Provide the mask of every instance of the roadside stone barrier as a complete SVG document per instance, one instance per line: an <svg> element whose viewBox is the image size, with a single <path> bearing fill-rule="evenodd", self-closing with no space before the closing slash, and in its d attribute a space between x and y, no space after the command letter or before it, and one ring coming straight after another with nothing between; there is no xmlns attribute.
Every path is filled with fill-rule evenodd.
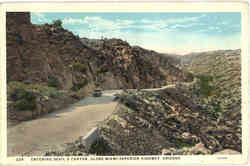
<svg viewBox="0 0 250 166"><path fill-rule="evenodd" d="M80 144L84 146L88 152L90 148L93 143L100 137L99 133L99 129L96 127L94 128L88 132L86 136L81 136L80 139Z"/></svg>

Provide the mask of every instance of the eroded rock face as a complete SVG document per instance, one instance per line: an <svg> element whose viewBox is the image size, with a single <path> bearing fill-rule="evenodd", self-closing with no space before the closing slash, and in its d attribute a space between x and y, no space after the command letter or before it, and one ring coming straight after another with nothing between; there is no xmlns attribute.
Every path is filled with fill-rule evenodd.
<svg viewBox="0 0 250 166"><path fill-rule="evenodd" d="M188 97L184 94L189 92L178 87L178 89L174 88L169 88L153 92L146 91L132 92L126 94L122 94L119 98L121 104L119 106L117 112L112 115L101 128L101 132L103 137L109 144L113 151L107 153L107 155L111 154L120 155L134 155L140 153L147 155L173 154L178 155L203 154L212 154L229 148L236 151L241 152L241 137L235 127L231 127L221 123L220 120L214 118L216 115L206 110L199 105L195 104L194 99Z"/></svg>
<svg viewBox="0 0 250 166"><path fill-rule="evenodd" d="M241 148L241 142L242 138L241 135L242 131L241 112L241 49L236 50L224 50L212 51L194 54L187 55L183 57L184 66L182 67L186 70L191 71L196 75L202 78L201 80L203 80L200 88L203 88L203 92L210 92L208 93L203 93L200 99L204 107L207 107L208 112L216 112L220 116L216 116L218 123L218 129L210 132L211 133L213 132L215 136L223 146L232 149L236 148L239 152ZM239 144L236 146L237 142Z"/></svg>
<svg viewBox="0 0 250 166"><path fill-rule="evenodd" d="M169 88L153 91L147 91L143 90L139 91L133 90L129 90L117 96L119 104L115 112L107 119L99 125L100 134L99 135L102 141L92 147L90 151L76 142L71 144L64 152L53 152L45 154L47 155L54 155L58 154L69 155L90 155L94 154L99 155L202 155L225 154L240 154L242 150L241 147L241 134L237 131L237 127L235 127L221 123L224 117L217 118L216 113L211 112L201 105L201 102L197 102L195 97L190 97L190 91L183 86Z"/></svg>
<svg viewBox="0 0 250 166"><path fill-rule="evenodd" d="M58 80L60 84L60 89L66 89L68 90L74 86L74 84L79 84L87 80L91 83L92 77L88 66L87 55L90 56L94 53L89 49L85 48L81 43L79 39L70 32L57 25L34 25L30 23L30 13L16 13L8 12L7 16L7 80L8 82L15 81L20 81L28 83L38 83L48 85L49 79L52 77ZM87 65L85 72L73 71L72 66L76 63Z"/></svg>
<svg viewBox="0 0 250 166"><path fill-rule="evenodd" d="M39 25L33 25L30 20L30 14L25 12L7 12L7 83L9 85L15 82L22 83L26 85L41 85L41 87L52 87L66 92L65 100L70 96L76 99L81 99L76 93L87 87L94 89L95 85L99 86L104 89L143 88L151 88L160 87L167 84L168 81L188 81L192 80L192 75L181 71L170 64L168 57L160 56L158 53L137 47L132 47L126 42L118 39L98 40L97 46L90 46L81 42L80 38L76 36L71 32L65 29L58 23ZM34 112L32 117L36 117L43 113L49 113L51 109L39 109L44 107L40 101L36 101L36 107L31 110L25 110ZM15 113L9 113L9 119L16 119ZM9 97L10 103L15 104L20 101L14 101ZM9 109L14 112L19 110L12 108L9 103ZM88 93L90 88L82 92L85 96L87 91ZM29 103L22 101L24 105ZM50 100L54 102L53 96ZM54 109L60 108L57 105Z"/></svg>
<svg viewBox="0 0 250 166"><path fill-rule="evenodd" d="M30 14L21 12L7 12L7 78L8 88L11 87L8 91L8 125L18 124L20 121L33 119L61 108L76 101L80 99L82 95L77 95L79 89L85 94L94 88L93 83L93 75L90 71L90 68L88 62L89 57L93 55L94 51L85 47L78 38L58 24L33 25L30 21ZM15 89L19 90L16 95L23 95L25 99L21 99L16 100L10 97L10 92ZM29 97L24 95L27 91L33 94L36 100L32 101L33 107L29 107ZM49 93L51 91L62 95L60 96L49 96L45 93ZM21 86L13 86L13 85L24 84ZM59 91L64 91L64 93L60 93Z"/></svg>
<svg viewBox="0 0 250 166"><path fill-rule="evenodd" d="M103 88L112 89L119 89L126 88L130 89L141 88L153 88L160 87L169 83L166 82L187 81L192 81L193 78L191 74L182 71L177 68L171 64L172 60L168 57L160 54L153 51L147 50L137 46L131 46L126 42L119 39L102 39L102 40L82 38L82 41L84 45L97 51L98 53L94 58L93 68L97 68L96 72L97 80ZM111 87L107 85L113 85Z"/></svg>
<svg viewBox="0 0 250 166"><path fill-rule="evenodd" d="M160 87L167 84L167 82L178 81L192 81L192 75L182 71L171 65L169 58L152 51L138 47L132 47L126 42L119 39L110 39L96 40L95 45L84 42L82 43L79 38L74 35L57 24L33 25L30 21L30 14L19 12L7 12L7 82L20 81L28 83L37 83L47 85L51 78L58 80L60 84L60 88L66 90L77 88L87 83L94 82L105 89L140 88L151 88ZM84 39L88 41L90 39Z"/></svg>

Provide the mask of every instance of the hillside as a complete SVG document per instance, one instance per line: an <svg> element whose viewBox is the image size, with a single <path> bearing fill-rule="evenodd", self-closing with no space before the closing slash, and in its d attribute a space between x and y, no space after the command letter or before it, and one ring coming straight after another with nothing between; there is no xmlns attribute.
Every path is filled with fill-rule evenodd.
<svg viewBox="0 0 250 166"><path fill-rule="evenodd" d="M224 50L195 53L176 58L172 55L162 54L137 46L131 46L128 42L118 39L95 39L79 38L69 31L63 28L60 20L55 21L51 24L33 25L30 21L30 14L8 12L7 17L7 86L8 104L7 109L8 125L26 120L34 119L40 116L65 107L80 100L86 101L84 97L91 95L94 89L98 87L105 90L116 89L123 89L123 93L116 95L116 101L110 95L102 96L104 100L109 99L107 105L113 102L118 102L116 109L106 120L98 123L100 139L96 141L88 151L76 141L59 154L70 155L154 155L164 154L169 155L217 154L227 151L237 154L242 152L241 107L241 50ZM90 101L86 106L101 104L92 96ZM58 152L51 152L44 155L54 155ZM96 116L90 111L88 116ZM97 111L103 111L102 107ZM58 115L58 119L63 118Z"/></svg>
<svg viewBox="0 0 250 166"><path fill-rule="evenodd" d="M115 112L108 118L99 125L100 135L100 139L95 142L89 151L80 145L77 141L71 144L63 153L65 155L86 155L90 154L105 155L158 155L162 154L169 155L220 154L239 154L242 150L241 116L240 75L240 50L224 50L222 51L207 52L194 55L188 55L183 57L181 67L185 70L191 71L195 76L194 81L189 83L177 82L162 89L156 90L140 90L142 91L131 90L117 96L119 104ZM56 151L45 155L57 155Z"/></svg>
<svg viewBox="0 0 250 166"><path fill-rule="evenodd" d="M78 85L88 81L91 82L93 77L88 66L88 61L87 56L92 56L95 52L83 46L79 39L70 32L61 27L60 22L58 23L42 25L34 25L30 23L30 17L29 13L7 13L7 79L8 83L15 81L19 81L27 83L38 83L42 85L50 86L50 81L55 83L56 88L68 90ZM82 65L83 70L77 70L77 66Z"/></svg>
<svg viewBox="0 0 250 166"><path fill-rule="evenodd" d="M97 64L96 80L102 88L115 89L126 88L131 89L140 88L153 88L160 87L165 85L169 82L182 81L192 81L192 75L188 73L182 71L177 68L172 64L173 60L173 57L166 56L158 53L154 51L144 49L138 46L131 46L126 42L119 39L92 39L82 38L81 40L83 44L92 49L97 51L98 55L95 56L93 61Z"/></svg>
<svg viewBox="0 0 250 166"><path fill-rule="evenodd" d="M153 51L131 46L126 42L119 39L111 39L99 40L98 47L83 43L80 38L76 36L71 32L63 28L61 20L56 20L51 24L35 25L30 22L30 14L21 12L7 12L7 72L8 94L8 118L16 120L25 120L34 118L52 111L80 99L89 94L97 86L103 89L118 89L151 88L160 87L174 81L192 81L193 78L191 74L182 71L171 64L171 60L167 56L163 56Z"/></svg>
<svg viewBox="0 0 250 166"><path fill-rule="evenodd" d="M205 88L202 92L203 97L207 97L203 100L206 102L211 102L217 105L217 109L222 112L222 116L225 118L237 118L235 119L228 119L228 121L232 121L234 126L240 127L241 123L240 121L241 117L240 111L241 109L241 50L240 49L236 50L227 50L213 51L192 55L188 55L185 57L183 57L184 65L184 69L189 71L193 73L202 80L200 85Z"/></svg>
<svg viewBox="0 0 250 166"><path fill-rule="evenodd" d="M8 101L8 124L15 124L19 121L33 119L39 116L63 107L68 104L75 102L78 99L84 96L93 89L94 85L93 80L93 76L89 67L87 55L90 56L95 52L83 46L78 38L68 31L62 28L60 20L52 24L38 25L31 24L30 19L30 14L20 12L16 13L12 12L7 12L7 69Z"/></svg>

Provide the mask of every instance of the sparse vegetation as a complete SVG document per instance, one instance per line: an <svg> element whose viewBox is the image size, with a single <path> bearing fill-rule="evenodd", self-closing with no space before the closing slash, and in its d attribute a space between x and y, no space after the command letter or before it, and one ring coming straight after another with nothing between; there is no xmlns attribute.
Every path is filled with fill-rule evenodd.
<svg viewBox="0 0 250 166"><path fill-rule="evenodd" d="M87 64L83 64L78 62L76 62L72 64L72 67L74 71L76 71L84 73L86 72L88 67L87 68Z"/></svg>
<svg viewBox="0 0 250 166"><path fill-rule="evenodd" d="M35 110L36 107L36 103L35 99L31 100L23 99L19 99L21 100L16 101L15 106L16 110L20 111L24 111L28 110L32 111Z"/></svg>
<svg viewBox="0 0 250 166"><path fill-rule="evenodd" d="M37 84L28 85L30 86L30 90L31 89L38 91L40 95L41 94L43 96L54 97L52 98L57 97L58 97L62 95L56 88L51 87L43 86Z"/></svg>
<svg viewBox="0 0 250 166"><path fill-rule="evenodd" d="M53 25L58 26L62 26L62 21L60 20L54 20L53 23Z"/></svg>
<svg viewBox="0 0 250 166"><path fill-rule="evenodd" d="M213 105L213 106L216 113L222 112L222 108L221 108L220 104L216 103Z"/></svg>
<svg viewBox="0 0 250 166"><path fill-rule="evenodd" d="M106 141L101 137L102 138L97 139L91 146L89 150L89 153L94 154L101 155L111 152L111 149Z"/></svg>
<svg viewBox="0 0 250 166"><path fill-rule="evenodd" d="M8 61L7 65L8 77L8 116L14 120L27 119L21 117L22 115L33 118L63 107L70 103L80 99L91 92L96 85L105 89L116 89L121 88L138 90L127 90L117 97L119 102L114 113L106 118L104 122L98 124L100 139L95 142L87 153L98 155L109 155L113 153L117 155L140 154L147 155L161 155L163 150L170 151L172 155L181 154L179 150L199 144L199 149L204 145L202 154L210 154L225 149L232 149L242 153L241 89L241 63L240 50L225 50L196 53L183 61L178 60L135 46L131 46L125 41L118 39L83 39L81 44L80 38L62 27L63 23L61 20L54 20L51 24L39 25L34 25L28 20L21 21L26 25L21 27L15 18L21 19L14 13L6 13L15 19L11 21L7 20L7 39ZM73 84L72 91L61 92L57 89L66 89ZM159 88L166 85L166 81L170 84L164 88L151 90L142 90L144 89ZM30 18L28 13L23 13L23 19ZM88 63L93 67L93 72L88 72L89 68ZM111 103L112 97L107 95L107 102ZM196 154L192 150L184 154ZM95 99L96 102L86 101L86 103L97 104ZM26 83L12 81L25 80ZM198 75L196 80L192 81L194 76Z"/></svg>
<svg viewBox="0 0 250 166"><path fill-rule="evenodd" d="M8 85L8 93L10 98L15 101L24 98L28 98L26 99L31 100L33 95L34 94L36 93L42 95L40 96L56 97L61 96L61 93L55 88L44 86L37 84L25 84L21 82L10 82Z"/></svg>
<svg viewBox="0 0 250 166"><path fill-rule="evenodd" d="M34 96L33 92L28 91L25 84L17 82L14 83L9 85L14 89L8 90L10 90L9 95L12 100L16 101L22 99L32 100Z"/></svg>
<svg viewBox="0 0 250 166"><path fill-rule="evenodd" d="M8 100L11 100L15 102L14 104L16 109L16 110L21 111L27 110L31 110L31 111L36 109L36 100L38 96L45 97L45 96L55 98L53 97L57 97L61 96L61 94L57 89L36 84L25 84L21 82L10 82L8 85Z"/></svg>
<svg viewBox="0 0 250 166"><path fill-rule="evenodd" d="M84 86L88 84L88 80L87 79L82 82L80 83L75 83L71 89L73 91L77 91L84 87Z"/></svg>
<svg viewBox="0 0 250 166"><path fill-rule="evenodd" d="M195 144L194 143L190 143L189 141L189 143L180 141L181 140L175 140L175 144L177 148L177 149L181 149L187 147L185 148L189 148L195 146Z"/></svg>
<svg viewBox="0 0 250 166"><path fill-rule="evenodd" d="M49 76L48 81L48 85L49 87L53 87L59 89L61 87L60 83L57 78L53 76Z"/></svg>
<svg viewBox="0 0 250 166"><path fill-rule="evenodd" d="M207 97L212 95L214 90L214 88L211 84L212 80L213 82L213 77L211 76L201 75L199 76L200 82L200 94L203 96Z"/></svg>
<svg viewBox="0 0 250 166"><path fill-rule="evenodd" d="M15 108L19 111L30 110L34 110L36 107L36 97L35 92L32 91L28 89L26 85L22 83L16 83L16 82L12 84L8 87L9 95L9 96L14 102L15 100Z"/></svg>
<svg viewBox="0 0 250 166"><path fill-rule="evenodd" d="M102 67L101 67L97 69L97 73L103 73L108 72L108 68Z"/></svg>

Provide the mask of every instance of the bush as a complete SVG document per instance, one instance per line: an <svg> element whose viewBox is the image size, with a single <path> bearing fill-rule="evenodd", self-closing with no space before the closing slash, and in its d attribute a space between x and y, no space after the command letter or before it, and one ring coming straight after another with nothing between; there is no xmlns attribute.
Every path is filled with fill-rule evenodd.
<svg viewBox="0 0 250 166"><path fill-rule="evenodd" d="M52 87L42 86L37 84L33 84L29 86L31 90L32 89L38 91L40 95L41 94L42 96L57 97L58 97L62 95L56 88Z"/></svg>
<svg viewBox="0 0 250 166"><path fill-rule="evenodd" d="M17 87L17 88L12 91L11 91L10 95L11 99L13 99L15 101L22 99L31 100L33 100L35 97L34 93L31 92L27 90L23 87Z"/></svg>
<svg viewBox="0 0 250 166"><path fill-rule="evenodd" d="M15 105L16 110L21 111L27 110L31 110L31 111L35 109L36 107L36 97L35 93L31 91L31 90L27 88L27 85L20 83L13 83L10 88L9 86L8 89L9 97L15 102L14 107Z"/></svg>
<svg viewBox="0 0 250 166"><path fill-rule="evenodd" d="M102 67L101 67L97 69L97 73L103 73L108 72L108 68Z"/></svg>
<svg viewBox="0 0 250 166"><path fill-rule="evenodd" d="M213 106L215 112L217 113L222 112L222 108L220 104L216 103L214 103Z"/></svg>
<svg viewBox="0 0 250 166"><path fill-rule="evenodd" d="M21 100L16 101L15 106L16 109L20 111L31 110L31 111L36 109L36 101L34 100L21 99Z"/></svg>
<svg viewBox="0 0 250 166"><path fill-rule="evenodd" d="M8 83L8 100L10 100L14 101L14 107L15 107L17 111L31 110L31 111L36 109L36 100L37 96L42 95L40 96L57 97L61 95L61 93L55 88L49 87L36 84L30 84L28 85L21 82L12 82Z"/></svg>
<svg viewBox="0 0 250 166"><path fill-rule="evenodd" d="M48 85L49 87L53 87L59 89L61 87L60 84L60 83L57 78L53 76L49 76L48 81Z"/></svg>
<svg viewBox="0 0 250 166"><path fill-rule="evenodd" d="M85 80L81 83L75 83L71 89L73 91L77 91L84 87L84 86L88 84L88 80Z"/></svg>
<svg viewBox="0 0 250 166"><path fill-rule="evenodd" d="M91 146L89 150L89 153L92 154L100 155L104 155L111 152L112 150L107 141L102 137L101 137L97 139Z"/></svg>
<svg viewBox="0 0 250 166"><path fill-rule="evenodd" d="M62 21L60 20L54 20L53 23L53 25L58 26L62 26Z"/></svg>
<svg viewBox="0 0 250 166"><path fill-rule="evenodd" d="M87 66L86 64L81 64L83 63L75 62L77 63L73 63L72 66L73 70L76 71L85 73L86 72L88 67Z"/></svg>
<svg viewBox="0 0 250 166"><path fill-rule="evenodd" d="M177 149L187 148L191 148L191 147L195 146L195 143L189 142L190 143L184 142L183 142L180 140L175 140L175 144Z"/></svg>
<svg viewBox="0 0 250 166"><path fill-rule="evenodd" d="M204 96L210 96L214 93L212 92L216 89L214 87L210 85L210 82L213 81L213 77L211 76L206 76L202 75L204 76L199 76L200 82L200 94Z"/></svg>

